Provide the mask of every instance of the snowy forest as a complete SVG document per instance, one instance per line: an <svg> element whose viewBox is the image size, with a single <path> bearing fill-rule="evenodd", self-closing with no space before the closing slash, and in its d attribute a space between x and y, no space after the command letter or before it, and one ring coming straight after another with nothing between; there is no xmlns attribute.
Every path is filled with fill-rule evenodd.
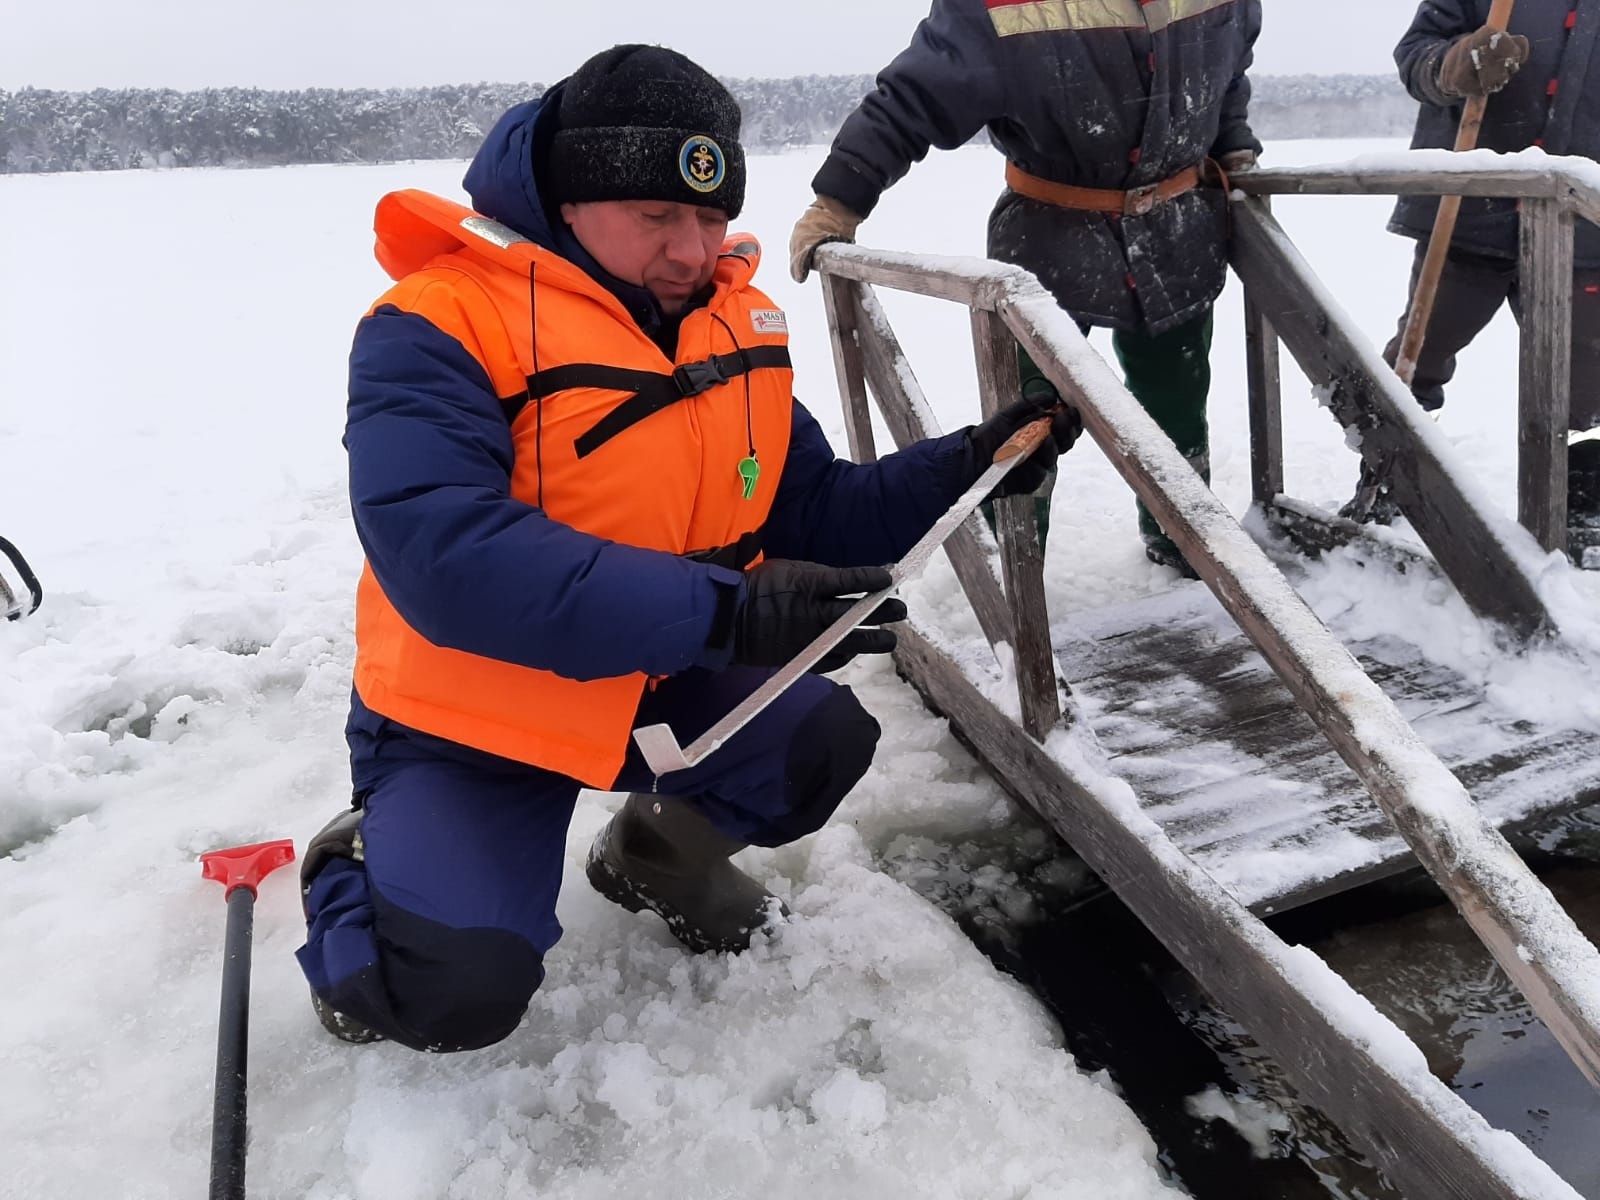
<svg viewBox="0 0 1600 1200"><path fill-rule="evenodd" d="M540 95L542 84L471 84L390 90L128 89L77 92L31 89L0 91L0 173L24 173L199 166L271 166L275 165L468 158L492 123L509 105ZM1390 76L1266 76L1253 81L1252 122L1265 139L1401 136L1409 132L1416 105ZM788 79L728 80L744 109L746 147L763 151L826 143L873 82L871 76L807 76Z"/></svg>

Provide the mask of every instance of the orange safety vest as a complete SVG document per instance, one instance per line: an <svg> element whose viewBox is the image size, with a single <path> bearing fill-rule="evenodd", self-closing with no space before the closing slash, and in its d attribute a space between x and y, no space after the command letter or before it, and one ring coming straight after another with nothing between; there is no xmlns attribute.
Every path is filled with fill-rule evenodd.
<svg viewBox="0 0 1600 1200"><path fill-rule="evenodd" d="M744 567L759 557L758 534L768 515L789 446L793 384L783 312L749 284L761 252L748 235L730 236L716 268L712 300L682 321L676 362L669 361L612 294L578 267L495 222L426 192L402 191L382 198L376 215L377 259L398 283L374 304L420 315L457 340L483 367L508 408L515 452L509 495L578 530L615 542ZM355 688L368 708L416 729L608 789L619 771L647 677L641 673L584 682L435 645L409 626L366 565L357 591ZM761 468L752 488L740 468L752 450Z"/></svg>

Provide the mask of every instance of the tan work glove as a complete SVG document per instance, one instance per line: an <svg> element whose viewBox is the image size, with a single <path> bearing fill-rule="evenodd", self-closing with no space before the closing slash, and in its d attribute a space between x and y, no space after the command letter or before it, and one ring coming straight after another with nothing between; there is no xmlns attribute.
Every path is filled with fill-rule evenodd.
<svg viewBox="0 0 1600 1200"><path fill-rule="evenodd" d="M863 218L832 197L819 194L797 222L792 232L789 246L791 273L796 282L804 282L810 273L813 255L820 245L835 241L851 242Z"/></svg>
<svg viewBox="0 0 1600 1200"><path fill-rule="evenodd" d="M1223 154L1217 162L1224 172L1230 175L1248 171L1255 169L1258 164L1256 151L1249 149L1240 149Z"/></svg>
<svg viewBox="0 0 1600 1200"><path fill-rule="evenodd" d="M1439 75L1439 89L1447 95L1460 97L1493 95L1507 84L1530 54L1530 45L1526 36L1510 34L1484 26L1454 42L1442 57Z"/></svg>

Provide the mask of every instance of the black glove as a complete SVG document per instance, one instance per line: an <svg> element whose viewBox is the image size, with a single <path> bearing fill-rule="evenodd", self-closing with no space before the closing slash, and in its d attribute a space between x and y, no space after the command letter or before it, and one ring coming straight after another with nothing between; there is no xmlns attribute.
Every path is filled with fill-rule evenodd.
<svg viewBox="0 0 1600 1200"><path fill-rule="evenodd" d="M1046 395L1036 399L1024 399L1003 409L982 423L968 429L967 434L973 457L973 481L992 465L994 456L1005 442L1021 427L1055 409L1051 425L1051 436L1040 444L1026 461L1014 467L989 495L988 500L1034 493L1045 483L1060 454L1072 446L1082 430L1081 418L1075 409L1059 403L1053 388Z"/></svg>
<svg viewBox="0 0 1600 1200"><path fill-rule="evenodd" d="M764 561L746 573L743 600L735 612L733 628L733 662L756 666L779 666L788 662L851 607L857 595L887 589L893 581L889 569L878 566L835 568L808 562L776 559ZM888 653L897 643L893 631L874 628L854 628L813 670L821 673L841 668L859 653ZM861 626L874 626L904 620L907 612L902 600L887 599L862 620Z"/></svg>

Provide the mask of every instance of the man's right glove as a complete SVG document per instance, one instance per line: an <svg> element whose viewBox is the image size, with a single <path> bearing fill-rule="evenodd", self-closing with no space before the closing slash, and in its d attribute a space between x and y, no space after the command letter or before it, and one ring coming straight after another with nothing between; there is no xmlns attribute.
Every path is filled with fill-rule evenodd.
<svg viewBox="0 0 1600 1200"><path fill-rule="evenodd" d="M981 424L968 428L967 435L973 459L972 479L976 480L992 464L994 456L1009 437L1029 422L1042 416L1051 415L1051 436L1040 444L1026 461L1014 467L996 487L987 499L992 500L1035 492L1043 485L1061 453L1070 448L1082 431L1081 419L1075 408L1059 403L1052 388L1048 400L1024 399L1001 410Z"/></svg>
<svg viewBox="0 0 1600 1200"><path fill-rule="evenodd" d="M791 274L795 281L803 283L809 274L814 253L820 245L835 241L852 242L856 231L864 218L851 210L840 201L830 196L818 194L797 222L792 232L789 246Z"/></svg>
<svg viewBox="0 0 1600 1200"><path fill-rule="evenodd" d="M1445 94L1460 97L1491 95L1503 88L1526 60L1531 49L1526 36L1510 34L1484 26L1454 42L1443 55L1439 73L1439 87Z"/></svg>
<svg viewBox="0 0 1600 1200"><path fill-rule="evenodd" d="M774 667L786 664L850 608L860 594L887 589L893 582L890 569L879 566L835 568L802 561L776 559L764 561L745 573L744 597L733 618L733 662L749 665ZM887 653L895 649L896 635L890 630L859 627L853 630L812 670L819 672L836 671L859 653ZM902 600L888 598L862 620L861 626L877 626L904 620L908 612Z"/></svg>

